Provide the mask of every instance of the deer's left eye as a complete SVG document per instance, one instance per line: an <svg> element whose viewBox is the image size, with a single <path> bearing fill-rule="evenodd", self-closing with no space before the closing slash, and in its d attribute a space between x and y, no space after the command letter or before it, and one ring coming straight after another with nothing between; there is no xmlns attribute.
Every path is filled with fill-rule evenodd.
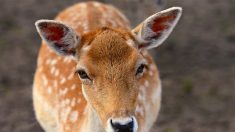
<svg viewBox="0 0 235 132"><path fill-rule="evenodd" d="M146 68L146 65L145 64L141 64L138 68L136 72L136 75L142 74L143 73L145 68Z"/></svg>

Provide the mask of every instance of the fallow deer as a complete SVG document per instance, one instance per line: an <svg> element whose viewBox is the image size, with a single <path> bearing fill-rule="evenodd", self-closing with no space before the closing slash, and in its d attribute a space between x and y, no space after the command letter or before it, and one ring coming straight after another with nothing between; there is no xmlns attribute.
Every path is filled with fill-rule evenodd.
<svg viewBox="0 0 235 132"><path fill-rule="evenodd" d="M83 2L70 7L60 13L55 20L39 20L34 24L43 41L39 54L33 87L33 100L36 117L43 129L47 132L144 132L148 132L156 119L160 108L161 100L161 83L156 65L147 50L159 46L169 36L179 19L183 10L179 7L173 7L155 14L149 17L133 30L130 30L129 22L123 14L112 6L96 2Z"/></svg>

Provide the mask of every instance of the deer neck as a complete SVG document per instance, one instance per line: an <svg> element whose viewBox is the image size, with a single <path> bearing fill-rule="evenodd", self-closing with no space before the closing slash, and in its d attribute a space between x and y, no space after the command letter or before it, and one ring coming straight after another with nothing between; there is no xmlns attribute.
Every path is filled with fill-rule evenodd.
<svg viewBox="0 0 235 132"><path fill-rule="evenodd" d="M87 115L85 121L84 126L82 130L88 132L94 132L94 129L97 132L105 132L104 128L102 127L101 122L96 112L89 103L89 101L86 108L87 109L86 114Z"/></svg>

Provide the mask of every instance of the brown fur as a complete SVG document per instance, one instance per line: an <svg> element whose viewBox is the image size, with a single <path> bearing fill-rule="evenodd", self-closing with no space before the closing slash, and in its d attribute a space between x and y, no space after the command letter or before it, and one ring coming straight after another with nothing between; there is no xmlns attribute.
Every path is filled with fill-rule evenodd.
<svg viewBox="0 0 235 132"><path fill-rule="evenodd" d="M138 121L139 128L139 132L145 132L149 130L158 113L160 105L160 96L156 102L153 98L153 94L160 84L157 69L148 53L144 50L140 52L138 49L127 44L126 42L129 38L136 43L135 39L127 29L129 29L128 21L121 16L117 10L110 6L98 3L101 8L92 8L98 5L97 2L87 2L85 7L92 7L87 12L88 16L81 15L75 19L71 13L77 13L81 12L82 4L75 5L62 12L57 16L56 20L62 21L73 28L77 34L81 35L82 39L77 51L77 62L71 59L59 56L52 51L46 44L42 44L38 58L38 64L34 80L34 105L37 118L43 126L44 123L58 128L62 132L75 132L82 131L81 128L85 128L88 121L88 114L87 110L88 104L82 94L82 83L78 76L73 74L76 70L76 62L78 66L85 66L90 77L95 80L92 84L87 84L83 85L85 92L89 98L88 100L99 116L104 128L109 117L126 117L131 115L135 115ZM148 67L141 78L135 78L137 63L139 60L146 60ZM86 18L88 29L81 25L76 24L85 20ZM108 11L111 15L108 19L101 15ZM72 112L78 112L77 118L71 121L73 117ZM143 111L135 111L137 106ZM51 115L48 111L54 112L55 116ZM90 46L88 50L84 50L86 46ZM45 110L47 106L49 110ZM140 95L142 99L138 98ZM50 88L51 92L48 91Z"/></svg>

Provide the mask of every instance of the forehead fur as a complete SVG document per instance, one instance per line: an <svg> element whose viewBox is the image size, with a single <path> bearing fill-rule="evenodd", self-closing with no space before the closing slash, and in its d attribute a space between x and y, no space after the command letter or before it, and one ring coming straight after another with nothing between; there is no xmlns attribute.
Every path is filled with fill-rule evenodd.
<svg viewBox="0 0 235 132"><path fill-rule="evenodd" d="M121 60L124 60L123 61L127 59L127 57L132 57L133 51L137 50L133 47L127 44L127 41L130 40L135 41L133 36L129 32L122 30L114 29L106 27L105 27L101 29L91 33L84 36L82 48L89 46L89 50L88 50L86 55L93 60L92 61L94 62L102 59L103 61L106 60L112 61L112 63L116 63L114 62L120 63Z"/></svg>

